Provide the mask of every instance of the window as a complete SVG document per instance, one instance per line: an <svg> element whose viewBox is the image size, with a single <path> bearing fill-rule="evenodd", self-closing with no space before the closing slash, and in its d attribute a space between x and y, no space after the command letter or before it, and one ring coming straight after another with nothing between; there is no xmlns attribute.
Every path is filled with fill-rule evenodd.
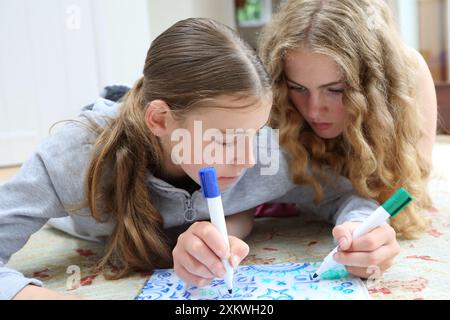
<svg viewBox="0 0 450 320"><path fill-rule="evenodd" d="M236 8L236 18L239 26L244 27L257 27L262 26L269 22L271 17L272 11L272 4L271 0L235 0Z"/></svg>

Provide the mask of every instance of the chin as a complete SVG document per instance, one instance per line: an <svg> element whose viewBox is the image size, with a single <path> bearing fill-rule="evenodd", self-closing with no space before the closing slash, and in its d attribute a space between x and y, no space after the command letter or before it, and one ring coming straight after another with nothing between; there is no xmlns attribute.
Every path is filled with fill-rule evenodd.
<svg viewBox="0 0 450 320"><path fill-rule="evenodd" d="M221 192L224 191L230 187L235 184L236 181L232 181L234 182L220 183L219 184L219 188Z"/></svg>
<svg viewBox="0 0 450 320"><path fill-rule="evenodd" d="M339 135L340 137L340 133L320 133L320 134L316 132L315 133L316 135L323 139L330 140L338 137Z"/></svg>
<svg viewBox="0 0 450 320"><path fill-rule="evenodd" d="M231 183L219 183L219 188L221 191L226 189L233 184Z"/></svg>

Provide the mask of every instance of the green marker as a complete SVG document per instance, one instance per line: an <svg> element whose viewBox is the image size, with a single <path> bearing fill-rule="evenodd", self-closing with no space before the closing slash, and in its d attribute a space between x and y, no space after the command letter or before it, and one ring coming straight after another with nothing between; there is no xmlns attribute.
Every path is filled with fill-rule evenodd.
<svg viewBox="0 0 450 320"><path fill-rule="evenodd" d="M374 211L363 223L356 228L352 234L352 239L356 239L369 232L382 224L391 217L395 216L405 208L413 199L411 195L407 191L401 188L383 204ZM316 278L327 271L332 269L339 265L333 258L333 255L337 252L339 247L336 248L328 254L312 278Z"/></svg>

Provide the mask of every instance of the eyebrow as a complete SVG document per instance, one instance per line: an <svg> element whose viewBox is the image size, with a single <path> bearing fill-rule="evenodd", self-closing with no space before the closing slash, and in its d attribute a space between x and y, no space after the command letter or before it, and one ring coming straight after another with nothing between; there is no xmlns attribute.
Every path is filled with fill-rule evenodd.
<svg viewBox="0 0 450 320"><path fill-rule="evenodd" d="M319 88L323 88L338 84L342 84L344 82L341 80L337 81L336 81L321 85L320 87L319 85ZM304 87L304 86L294 81L293 81L286 77L286 80L298 86L300 86Z"/></svg>

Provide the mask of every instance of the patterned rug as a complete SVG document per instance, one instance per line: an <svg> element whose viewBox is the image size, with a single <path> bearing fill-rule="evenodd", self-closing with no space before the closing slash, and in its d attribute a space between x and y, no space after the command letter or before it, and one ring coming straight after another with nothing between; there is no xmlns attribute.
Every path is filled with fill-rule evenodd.
<svg viewBox="0 0 450 320"><path fill-rule="evenodd" d="M402 250L395 263L380 280L369 280L365 282L373 299L450 299L450 232L450 173L447 169L447 163L450 158L450 138L441 136L436 143L433 156L434 167L429 188L432 195L435 209L427 213L432 219L433 228L419 240L400 241ZM62 293L76 294L86 299L134 299L139 293L150 274L135 274L124 279L112 281L105 280L103 275L95 273L93 267L102 249L99 244L76 239L45 225L41 230L32 236L24 248L12 257L7 266L18 270L29 276L41 279L46 287ZM310 217L301 216L286 218L261 218L256 220L253 233L247 240L251 249L249 256L244 260L242 264L263 264L289 262L309 262L320 261L333 247L331 232L332 226L320 222L312 221ZM80 286L73 288L78 277Z"/></svg>

